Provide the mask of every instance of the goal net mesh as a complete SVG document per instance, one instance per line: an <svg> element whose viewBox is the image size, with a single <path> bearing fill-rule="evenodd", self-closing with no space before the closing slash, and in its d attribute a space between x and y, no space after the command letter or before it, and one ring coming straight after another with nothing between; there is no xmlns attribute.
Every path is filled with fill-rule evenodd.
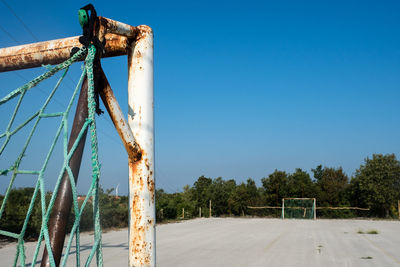
<svg viewBox="0 0 400 267"><path fill-rule="evenodd" d="M49 255L49 262L51 266L56 266L50 243L49 232L49 221L63 174L67 172L72 190L73 200L72 208L74 216L74 220L70 236L67 240L60 266L66 266L68 256L72 253L73 239L75 242L76 266L80 266L80 242L79 231L81 214L89 200L93 203L94 240L88 257L84 261L85 266L89 266L94 257L98 266L102 266L101 234L98 199L100 167L98 160L95 112L96 103L94 93L93 64L96 48L91 44L88 48L83 48L66 61L53 67L48 66L48 71L6 95L0 99L0 107L10 103L13 108L11 115L4 129L0 130L0 179L9 176L10 178L5 194L1 196L0 217L0 237L7 237L17 241L14 262L13 266L35 266L38 262L40 248L43 242ZM85 199L81 205L78 204L77 195L77 190L73 174L69 165L72 156L86 129L90 133L91 149L92 181ZM36 177L35 183L28 210L24 211L24 223L19 229L10 229L4 222L4 218L7 218L7 206L9 198L18 177L27 175ZM59 123L44 161L30 169L24 169L22 164L28 147L32 144L32 140L37 134L39 127L44 124L47 118L60 118ZM48 104L54 100L53 97L71 65L83 55L87 55L80 79L65 110L58 112L48 112ZM70 110L85 76L88 82L88 108L89 114L82 128L78 129L79 135L71 149L67 149L68 118ZM40 83L54 75L57 71L64 71L44 103L23 121L17 124L16 117L20 112L24 97L30 93ZM63 145L63 163L55 186L49 200L45 185L48 181L45 175L46 169L50 168L49 159L54 156L54 146L61 138ZM34 255L30 262L26 262L25 244L27 229L37 203L40 205L41 225L37 244ZM11 140L24 129L29 133L23 143L23 148L19 151L12 151L13 157L7 156L3 153L7 148ZM17 99L15 106L10 100ZM44 143L44 137L40 140Z"/></svg>
<svg viewBox="0 0 400 267"><path fill-rule="evenodd" d="M315 204L314 199L283 199L283 208L282 217L286 219L314 219L315 208Z"/></svg>

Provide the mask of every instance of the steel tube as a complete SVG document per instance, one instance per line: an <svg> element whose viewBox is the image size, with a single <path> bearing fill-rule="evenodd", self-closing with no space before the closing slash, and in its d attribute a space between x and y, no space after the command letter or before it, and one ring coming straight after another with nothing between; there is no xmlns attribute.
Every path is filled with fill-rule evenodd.
<svg viewBox="0 0 400 267"><path fill-rule="evenodd" d="M140 160L141 156L141 152L140 148L136 142L133 135L128 123L127 123L118 103L111 88L109 83L102 69L100 69L99 86L103 90L99 90L101 98L104 104L121 139L128 154L129 159L133 162Z"/></svg>
<svg viewBox="0 0 400 267"><path fill-rule="evenodd" d="M136 141L139 145L142 151L142 158L136 162L129 161L129 266L155 266L156 261L155 236L155 199L154 158L154 134L153 95L153 36L152 29L147 26L138 26L138 35L128 50L128 122Z"/></svg>
<svg viewBox="0 0 400 267"><path fill-rule="evenodd" d="M67 171L65 171L62 178L61 182L49 222L49 231L51 247L55 260L56 266L59 266L60 261L64 244L67 225L72 203L72 189ZM71 132L68 144L68 151L70 151L78 136L88 116L88 100L87 89L88 85L86 77L83 83L81 89ZM75 182L77 182L87 133L87 129L79 141L79 143L70 160L69 165L73 174ZM41 267L50 267L49 255L45 247L42 258Z"/></svg>
<svg viewBox="0 0 400 267"><path fill-rule="evenodd" d="M131 38L136 37L136 36L138 32L138 28L124 23L120 22L107 18L99 16L99 19L100 23L105 29L107 33L111 33L124 36Z"/></svg>
<svg viewBox="0 0 400 267"><path fill-rule="evenodd" d="M0 48L0 72L39 67L45 64L58 64L70 58L70 53L73 47L82 47L82 45L79 41L79 36L67 38L35 43L11 47L5 48ZM105 48L106 52L102 57L109 57L127 55L128 38L126 37L113 34L105 34L106 42Z"/></svg>
<svg viewBox="0 0 400 267"><path fill-rule="evenodd" d="M316 220L316 210L317 212L316 205L316 198L314 198L314 218L312 219Z"/></svg>

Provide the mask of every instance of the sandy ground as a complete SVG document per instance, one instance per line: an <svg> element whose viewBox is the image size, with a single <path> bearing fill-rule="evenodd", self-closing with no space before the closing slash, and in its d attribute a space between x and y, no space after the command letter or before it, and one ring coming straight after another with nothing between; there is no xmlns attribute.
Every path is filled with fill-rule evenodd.
<svg viewBox="0 0 400 267"><path fill-rule="evenodd" d="M213 218L211 219L199 219L157 226L157 267L179 266L192 267L233 266L339 266L400 266L400 221L340 220L291 220L265 219ZM128 245L127 240L127 229L103 233L103 250L105 266L127 266ZM15 244L7 244L0 249L0 266L12 266L15 249ZM90 245L94 236L85 232L81 237L82 258L86 258L90 251ZM26 249L29 263L34 251L35 243L26 243ZM75 266L75 257L71 254L68 260L68 266ZM366 232L370 230L377 230L379 234L360 234L359 231Z"/></svg>

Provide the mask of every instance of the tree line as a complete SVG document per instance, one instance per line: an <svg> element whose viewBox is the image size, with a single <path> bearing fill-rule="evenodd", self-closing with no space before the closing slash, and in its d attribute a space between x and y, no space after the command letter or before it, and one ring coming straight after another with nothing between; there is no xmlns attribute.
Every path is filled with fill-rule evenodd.
<svg viewBox="0 0 400 267"><path fill-rule="evenodd" d="M14 233L20 233L24 223L34 190L34 188L19 188L17 189L12 189L9 195L4 211L0 220L0 229ZM109 189L105 191L100 187L99 194L100 220L102 228L120 228L128 226L129 207L128 206L128 196L122 196L116 197L110 193L115 189ZM33 209L26 228L25 238L34 240L39 236L42 224L42 211L39 196L34 203ZM93 230L93 207L91 198L87 203L81 215L80 222L80 231L88 231ZM71 230L76 216L71 208L67 228L67 233ZM51 192L47 192L45 197L47 206L50 201L51 196ZM4 196L0 196L0 203L3 202ZM83 200L78 202L81 207ZM0 239L6 238L0 235Z"/></svg>
<svg viewBox="0 0 400 267"><path fill-rule="evenodd" d="M317 207L352 207L369 208L369 211L351 210L340 210L318 209L316 216L330 218L371 217L389 218L398 216L398 201L400 197L400 163L394 154L375 154L370 158L366 158L364 162L355 172L354 176L349 178L340 166L336 168L319 166L311 170L311 174L299 168L292 173L278 170L261 179L261 187L258 187L252 178L248 178L246 182L238 183L233 179L225 180L220 177L216 178L199 177L192 187L187 185L183 188L183 192L168 193L161 189L156 189L156 208L158 221L181 218L190 218L199 216L201 208L202 216L209 217L209 200L212 204L212 216L261 216L280 217L281 209L251 209L252 206L266 206L279 207L282 203L282 198L290 197L303 198L317 198Z"/></svg>
<svg viewBox="0 0 400 267"><path fill-rule="evenodd" d="M253 178L248 178L246 182L237 183L234 179L210 178L202 176L198 178L192 186L185 185L182 192L168 193L161 189L156 189L156 218L158 222L183 218L192 218L200 216L200 208L202 217L210 217L209 206L211 200L212 216L255 216L280 217L281 209L252 209L248 207L272 206L279 207L284 197L317 198L317 207L351 207L369 208L369 211L349 210L333 210L317 209L317 217L334 218L369 217L391 218L398 217L397 203L400 198L400 163L393 154L384 155L375 153L371 158L367 158L351 178L346 175L341 167L333 168L320 165L311 170L311 174L299 168L292 173L278 170L261 179L261 186L257 186ZM0 229L16 233L20 233L34 189L30 188L19 188L11 191L0 222ZM99 199L101 224L103 228L122 227L128 227L128 196L115 197L112 193L114 189L104 190L100 188ZM38 238L42 222L40 201L36 200L26 231L26 238ZM90 200L84 210L81 217L80 227L81 231L93 230L93 207ZM74 215L71 209L68 226L70 230L74 220ZM51 196L50 192L45 195L48 204ZM4 196L0 196L0 203L2 203Z"/></svg>

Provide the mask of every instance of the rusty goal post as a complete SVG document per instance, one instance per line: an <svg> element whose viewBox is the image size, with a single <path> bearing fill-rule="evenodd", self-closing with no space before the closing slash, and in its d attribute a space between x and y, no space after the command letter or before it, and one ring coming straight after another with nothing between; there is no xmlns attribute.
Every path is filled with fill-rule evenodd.
<svg viewBox="0 0 400 267"><path fill-rule="evenodd" d="M128 266L155 266L155 203L154 140L153 55L153 32L150 27L143 25L136 27L103 17L96 17L96 35L100 41L105 41L103 57L127 56L128 66L128 110L127 119L122 112L104 73L99 69L101 83L97 83L101 98L109 114L127 152L129 164L129 257L127 261ZM70 58L72 49L83 47L78 36L4 48L0 48L0 72L4 72L38 67L49 64L58 64ZM78 173L79 171L80 160L78 160Z"/></svg>

